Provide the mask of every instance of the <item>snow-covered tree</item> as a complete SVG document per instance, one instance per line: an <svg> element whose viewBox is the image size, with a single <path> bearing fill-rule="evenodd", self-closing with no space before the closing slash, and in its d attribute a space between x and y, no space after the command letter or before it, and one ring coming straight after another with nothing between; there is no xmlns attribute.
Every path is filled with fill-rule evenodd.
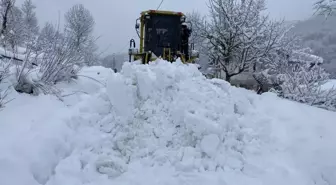
<svg viewBox="0 0 336 185"><path fill-rule="evenodd" d="M316 4L315 2L315 7L314 7L316 11L320 14L326 15L327 16L332 15L336 13L336 0L317 0Z"/></svg>
<svg viewBox="0 0 336 185"><path fill-rule="evenodd" d="M324 63L322 58L312 54L312 50L309 48L303 48L299 49L295 48L284 48L278 50L272 55L273 59L268 61L264 67L264 70L257 75L257 79L266 89L260 89L263 91L271 90L277 93L281 97L304 103L328 109L336 110L336 89L330 89L324 90L321 86L329 80L329 75L320 64Z"/></svg>
<svg viewBox="0 0 336 185"><path fill-rule="evenodd" d="M203 37L202 32L203 30L201 29L205 20L205 18L200 12L196 11L192 11L192 12L186 14L187 20L186 18L186 22L190 24L192 31L190 37L190 44L193 44L195 50L196 50L200 53L199 58L197 62L200 65L202 73L206 75L213 73L206 69L210 68L209 67L208 61L208 49L206 46L206 42L207 38Z"/></svg>
<svg viewBox="0 0 336 185"><path fill-rule="evenodd" d="M196 11L192 11L191 13L187 13L186 18L187 16L187 22L191 23L192 31L190 38L190 43L193 43L198 50L202 51L202 45L205 39L205 38L202 37L202 33L200 32L203 31L198 28L201 27L197 24L203 23L204 18L202 16L200 12Z"/></svg>
<svg viewBox="0 0 336 185"><path fill-rule="evenodd" d="M96 46L95 45L95 39L93 38L93 34L95 22L93 17L88 9L87 9L81 4L76 4L65 14L65 18L66 22L65 27L65 34L77 49L78 53L79 53L86 56L91 56L95 55L93 53ZM90 61L85 61L86 63L90 63ZM87 57L88 60L91 57Z"/></svg>
<svg viewBox="0 0 336 185"><path fill-rule="evenodd" d="M0 30L1 36L5 36L4 35L7 30L7 27L9 20L8 20L11 13L13 9L15 2L15 0L1 0L0 3L1 19L1 32Z"/></svg>
<svg viewBox="0 0 336 185"><path fill-rule="evenodd" d="M86 44L82 50L82 54L84 58L83 59L85 64L89 66L97 65L99 62L99 54L97 53L98 51L98 47L95 41L96 40L90 39L88 43Z"/></svg>
<svg viewBox="0 0 336 185"><path fill-rule="evenodd" d="M75 45L73 41L62 32L50 23L46 23L44 27L41 30L36 43L33 48L28 52L32 52L37 57L27 57L24 62L24 64L29 63L33 63L38 64L39 76L35 81L26 80L26 78L20 71L19 76L18 83L15 87L16 91L32 94L37 94L41 93L48 94L48 93L57 94L57 90L53 86L57 83L63 81L68 81L76 77L78 71L80 70L83 63L84 56L78 53L78 49ZM20 70L25 69L25 65L23 65ZM25 55L29 55L32 53L28 53Z"/></svg>
<svg viewBox="0 0 336 185"><path fill-rule="evenodd" d="M214 68L219 69L225 73L225 78L228 82L234 76L246 71L249 71L254 64L264 57L266 57L269 52L274 49L281 38L283 33L283 22L273 22L269 20L268 16L261 15L265 9L265 0L209 0L210 14L210 19L205 22L194 24L196 25L196 29L201 30L201 36L207 40L206 47L211 61Z"/></svg>
<svg viewBox="0 0 336 185"><path fill-rule="evenodd" d="M2 109L9 100L7 99L8 93L9 88L4 88L3 84L5 79L9 76L9 67L10 67L8 63L0 62L0 110Z"/></svg>
<svg viewBox="0 0 336 185"><path fill-rule="evenodd" d="M19 46L23 44L23 39L24 27L22 26L23 24L22 13L20 9L14 5L13 10L9 17L8 27L8 31L6 35L5 34L5 39L11 47L14 51L18 45Z"/></svg>
<svg viewBox="0 0 336 185"><path fill-rule="evenodd" d="M82 4L77 4L72 7L65 15L66 24L65 26L67 35L72 39L75 44L76 47L80 48L91 40L95 23L94 19L89 10L85 8Z"/></svg>
<svg viewBox="0 0 336 185"><path fill-rule="evenodd" d="M75 77L82 63L82 55L76 55L76 49L77 49L73 43L68 41L66 37L56 36L53 41L52 48L48 51L43 51L42 62L40 66L41 80L43 83L51 85L61 81L69 81L70 79Z"/></svg>
<svg viewBox="0 0 336 185"><path fill-rule="evenodd" d="M50 23L46 23L42 29L37 40L37 45L40 47L36 50L41 54L39 61L41 61L40 64L41 81L46 84L54 84L60 81L66 81L70 79L75 76L83 62L84 56L77 53L77 47L71 38L65 36L65 34L59 31L55 26Z"/></svg>
<svg viewBox="0 0 336 185"><path fill-rule="evenodd" d="M47 52L52 50L53 49L53 45L57 42L58 38L63 37L62 33L58 31L54 25L48 22L42 27L42 28L37 38L37 42L36 43L34 46L34 51L36 55L42 54L41 53L42 51Z"/></svg>
<svg viewBox="0 0 336 185"><path fill-rule="evenodd" d="M23 23L22 11L17 7L15 5L15 0L1 0L0 2L1 22L1 29L0 33L3 38L1 43L5 46L9 46L10 48L14 50L16 46L21 45L23 40L23 31L24 29L22 25Z"/></svg>
<svg viewBox="0 0 336 185"><path fill-rule="evenodd" d="M23 34L24 40L26 43L30 43L37 37L39 30L38 22L35 11L36 7L33 3L32 0L25 0L23 4L22 5L21 9L23 16Z"/></svg>

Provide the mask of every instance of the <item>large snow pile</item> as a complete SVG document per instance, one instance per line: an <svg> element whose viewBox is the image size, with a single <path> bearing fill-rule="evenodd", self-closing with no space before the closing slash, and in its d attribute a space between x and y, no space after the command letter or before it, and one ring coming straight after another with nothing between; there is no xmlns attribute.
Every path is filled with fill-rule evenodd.
<svg viewBox="0 0 336 185"><path fill-rule="evenodd" d="M198 71L196 66L162 61L157 61L147 65L132 63L125 63L120 73L114 73L110 70L99 67L85 69L76 84L67 84L59 85L64 91L64 103L51 96L32 97L13 93L15 98L0 114L0 185L83 185L99 185L122 184L153 185L161 184L174 185L180 184L243 185L270 185L319 185L336 184L336 146L332 143L336 140L335 127L336 113L327 111L280 99L270 93L258 96L249 91L232 87L224 81L207 79ZM69 96L73 91L87 93L78 93ZM98 79L99 83L90 78Z"/></svg>

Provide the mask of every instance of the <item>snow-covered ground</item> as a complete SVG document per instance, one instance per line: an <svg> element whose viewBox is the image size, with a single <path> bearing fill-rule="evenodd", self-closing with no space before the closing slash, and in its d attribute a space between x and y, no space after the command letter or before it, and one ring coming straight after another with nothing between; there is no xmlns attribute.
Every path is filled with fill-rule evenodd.
<svg viewBox="0 0 336 185"><path fill-rule="evenodd" d="M335 89L336 89L336 79L332 79L330 80L324 84L323 83L322 90Z"/></svg>
<svg viewBox="0 0 336 185"><path fill-rule="evenodd" d="M85 68L76 83L60 84L59 88L63 89L63 102L52 96L42 96L34 97L12 92L9 98L15 98L0 113L0 185L109 185L113 184L124 185L206 185L336 185L336 146L334 142L336 138L336 113L277 98L274 94L268 93L259 96L249 91L233 87L221 80L209 80L200 74L195 66L187 66L177 62L173 64L161 60L147 65L125 63L121 73L115 73L111 70L100 67Z"/></svg>

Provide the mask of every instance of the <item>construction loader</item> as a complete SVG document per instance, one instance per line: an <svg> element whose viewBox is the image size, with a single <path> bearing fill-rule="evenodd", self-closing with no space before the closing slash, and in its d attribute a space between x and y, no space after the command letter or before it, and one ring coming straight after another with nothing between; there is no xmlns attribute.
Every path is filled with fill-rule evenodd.
<svg viewBox="0 0 336 185"><path fill-rule="evenodd" d="M194 48L194 44L189 42L189 40L192 30L192 24L186 21L186 17L183 13L179 12L156 10L149 10L141 12L141 16L136 21L135 28L140 40L139 43L139 48L136 48L136 44L134 39L130 39L129 58L129 62L140 60L144 64L159 58L172 62L176 61L177 58L180 58L183 63L194 63L199 57L199 53Z"/></svg>

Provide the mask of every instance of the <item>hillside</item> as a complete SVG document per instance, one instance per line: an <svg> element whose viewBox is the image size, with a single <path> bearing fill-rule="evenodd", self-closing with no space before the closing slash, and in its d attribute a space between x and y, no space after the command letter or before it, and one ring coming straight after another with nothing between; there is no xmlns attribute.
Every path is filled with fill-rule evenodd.
<svg viewBox="0 0 336 185"><path fill-rule="evenodd" d="M206 184L217 185L326 185L336 184L336 163L334 159L336 148L333 143L336 139L334 131L336 127L334 123L336 113L277 98L273 93L266 93L260 96L249 91L233 87L224 81L216 79L206 79L193 65L187 66L177 62L172 64L164 61L159 61L146 65L139 65L135 63L124 63L121 73L115 73L110 69L99 67L85 67L80 74L91 78L80 77L74 82L57 84L58 88L63 90L62 101L51 95L30 96L12 91L9 98L16 98L0 112L0 185L108 185L112 184L127 185L189 184L202 185ZM90 78L97 79L99 83Z"/></svg>
<svg viewBox="0 0 336 185"><path fill-rule="evenodd" d="M298 22L292 32L299 35L303 37L303 44L313 49L314 53L315 54L324 58L324 65L329 72L332 73L333 77L336 77L336 29L335 24L336 26L336 16L332 17L332 16L327 19L323 16L316 16L307 20Z"/></svg>

